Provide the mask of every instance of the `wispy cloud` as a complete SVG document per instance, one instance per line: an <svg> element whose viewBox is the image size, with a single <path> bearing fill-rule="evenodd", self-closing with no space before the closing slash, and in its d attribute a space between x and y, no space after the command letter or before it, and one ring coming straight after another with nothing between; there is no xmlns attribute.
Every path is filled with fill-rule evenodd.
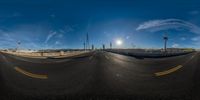
<svg viewBox="0 0 200 100"><path fill-rule="evenodd" d="M4 41L8 41L12 42L17 41L13 38L11 38L13 37L9 35L11 34L4 32L3 32L2 37L1 35L0 40Z"/></svg>
<svg viewBox="0 0 200 100"><path fill-rule="evenodd" d="M51 18L55 18L55 14L51 14L50 16Z"/></svg>
<svg viewBox="0 0 200 100"><path fill-rule="evenodd" d="M200 27L199 27L196 25L186 21L178 19L162 19L160 20L151 20L143 23L139 25L136 29L138 31L142 30L146 30L153 31L153 32L162 30L171 29L185 28L186 29L193 33L200 34Z"/></svg>
<svg viewBox="0 0 200 100"><path fill-rule="evenodd" d="M191 15L195 15L199 14L199 11L197 10L192 10L194 11L190 11L189 14Z"/></svg>
<svg viewBox="0 0 200 100"><path fill-rule="evenodd" d="M17 12L15 12L14 14L13 12L13 17L18 17L22 16L21 13Z"/></svg>
<svg viewBox="0 0 200 100"><path fill-rule="evenodd" d="M63 34L58 34L57 36L58 38L62 38L63 36Z"/></svg>
<svg viewBox="0 0 200 100"><path fill-rule="evenodd" d="M73 26L67 25L64 27L64 32L66 33L71 32L75 31L74 30Z"/></svg>
<svg viewBox="0 0 200 100"><path fill-rule="evenodd" d="M179 44L175 43L171 45L173 46L171 47L175 48L179 47Z"/></svg>
<svg viewBox="0 0 200 100"><path fill-rule="evenodd" d="M181 37L181 40L184 41L187 39L185 37Z"/></svg>
<svg viewBox="0 0 200 100"><path fill-rule="evenodd" d="M194 37L190 39L193 41L199 41L200 39L200 37Z"/></svg>
<svg viewBox="0 0 200 100"><path fill-rule="evenodd" d="M1 48L14 47L16 42L16 40L9 34L11 33L1 30L0 31L0 44L1 42L0 46Z"/></svg>
<svg viewBox="0 0 200 100"><path fill-rule="evenodd" d="M62 44L63 39L64 35L63 34L67 31L65 31L61 29L60 30L50 31L50 32L46 37L46 39L44 43L44 47L45 49L56 48ZM54 43L50 45L49 43L51 40L51 43Z"/></svg>
<svg viewBox="0 0 200 100"><path fill-rule="evenodd" d="M62 43L60 41L56 41L55 44L56 45L60 45Z"/></svg>
<svg viewBox="0 0 200 100"><path fill-rule="evenodd" d="M51 38L57 34L57 32L55 31L50 31L50 32L47 36L45 42L45 44L48 43L48 42Z"/></svg>
<svg viewBox="0 0 200 100"><path fill-rule="evenodd" d="M16 48L17 40L18 42L19 38L15 34L3 31L1 31L0 34L0 44L1 42L0 47L3 48ZM30 49L30 48L34 49L39 48L39 46L31 40L29 39L31 38L27 37L19 40L22 42L20 48L21 49Z"/></svg>
<svg viewBox="0 0 200 100"><path fill-rule="evenodd" d="M194 45L197 46L199 46L200 44L200 36L196 36L198 37L194 37L190 39L192 40Z"/></svg>
<svg viewBox="0 0 200 100"><path fill-rule="evenodd" d="M126 39L129 39L130 37L131 36L126 36Z"/></svg>

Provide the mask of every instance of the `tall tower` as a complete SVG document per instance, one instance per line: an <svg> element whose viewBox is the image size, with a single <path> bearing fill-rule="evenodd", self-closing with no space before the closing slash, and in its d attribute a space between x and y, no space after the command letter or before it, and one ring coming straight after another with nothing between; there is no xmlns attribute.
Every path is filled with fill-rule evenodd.
<svg viewBox="0 0 200 100"><path fill-rule="evenodd" d="M89 36L87 32L86 37L86 49L89 50L90 48L89 40Z"/></svg>
<svg viewBox="0 0 200 100"><path fill-rule="evenodd" d="M168 36L166 34L163 36L164 42L164 52L167 52L167 46Z"/></svg>

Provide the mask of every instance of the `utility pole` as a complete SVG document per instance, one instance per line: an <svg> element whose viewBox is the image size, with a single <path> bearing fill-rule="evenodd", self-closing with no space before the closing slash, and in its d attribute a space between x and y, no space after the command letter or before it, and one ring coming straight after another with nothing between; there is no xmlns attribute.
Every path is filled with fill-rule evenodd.
<svg viewBox="0 0 200 100"><path fill-rule="evenodd" d="M166 54L167 50L167 46L168 36L166 34L163 36L164 42L164 51Z"/></svg>
<svg viewBox="0 0 200 100"><path fill-rule="evenodd" d="M110 42L110 49L112 49L112 42Z"/></svg>

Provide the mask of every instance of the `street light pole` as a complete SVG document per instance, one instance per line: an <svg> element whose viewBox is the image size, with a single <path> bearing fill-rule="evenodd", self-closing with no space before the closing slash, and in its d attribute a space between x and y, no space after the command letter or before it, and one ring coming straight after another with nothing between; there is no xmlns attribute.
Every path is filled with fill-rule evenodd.
<svg viewBox="0 0 200 100"><path fill-rule="evenodd" d="M87 32L86 37L86 49L89 50L90 49L89 36Z"/></svg>
<svg viewBox="0 0 200 100"><path fill-rule="evenodd" d="M84 52L86 50L86 46L85 42L83 43L84 47Z"/></svg>
<svg viewBox="0 0 200 100"><path fill-rule="evenodd" d="M168 36L166 35L163 36L164 42L164 51L166 54L167 50L167 46Z"/></svg>
<svg viewBox="0 0 200 100"><path fill-rule="evenodd" d="M17 41L17 46L16 51L18 51L21 43L20 41Z"/></svg>
<svg viewBox="0 0 200 100"><path fill-rule="evenodd" d="M102 44L102 47L104 51L105 49L105 44Z"/></svg>
<svg viewBox="0 0 200 100"><path fill-rule="evenodd" d="M110 49L112 49L112 42L110 42Z"/></svg>

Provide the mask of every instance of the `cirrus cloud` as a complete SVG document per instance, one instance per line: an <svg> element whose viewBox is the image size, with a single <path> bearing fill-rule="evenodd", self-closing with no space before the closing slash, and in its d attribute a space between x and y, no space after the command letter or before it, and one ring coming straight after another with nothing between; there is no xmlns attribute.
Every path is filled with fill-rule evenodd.
<svg viewBox="0 0 200 100"><path fill-rule="evenodd" d="M193 33L200 34L200 27L199 27L196 25L187 21L182 20L178 19L162 19L158 20L151 20L143 23L139 25L136 29L137 31L144 30L148 30L153 32L163 30L170 29L174 29L183 28L188 30Z"/></svg>
<svg viewBox="0 0 200 100"><path fill-rule="evenodd" d="M47 43L53 36L57 34L57 32L53 31L51 31L46 38L45 43Z"/></svg>

